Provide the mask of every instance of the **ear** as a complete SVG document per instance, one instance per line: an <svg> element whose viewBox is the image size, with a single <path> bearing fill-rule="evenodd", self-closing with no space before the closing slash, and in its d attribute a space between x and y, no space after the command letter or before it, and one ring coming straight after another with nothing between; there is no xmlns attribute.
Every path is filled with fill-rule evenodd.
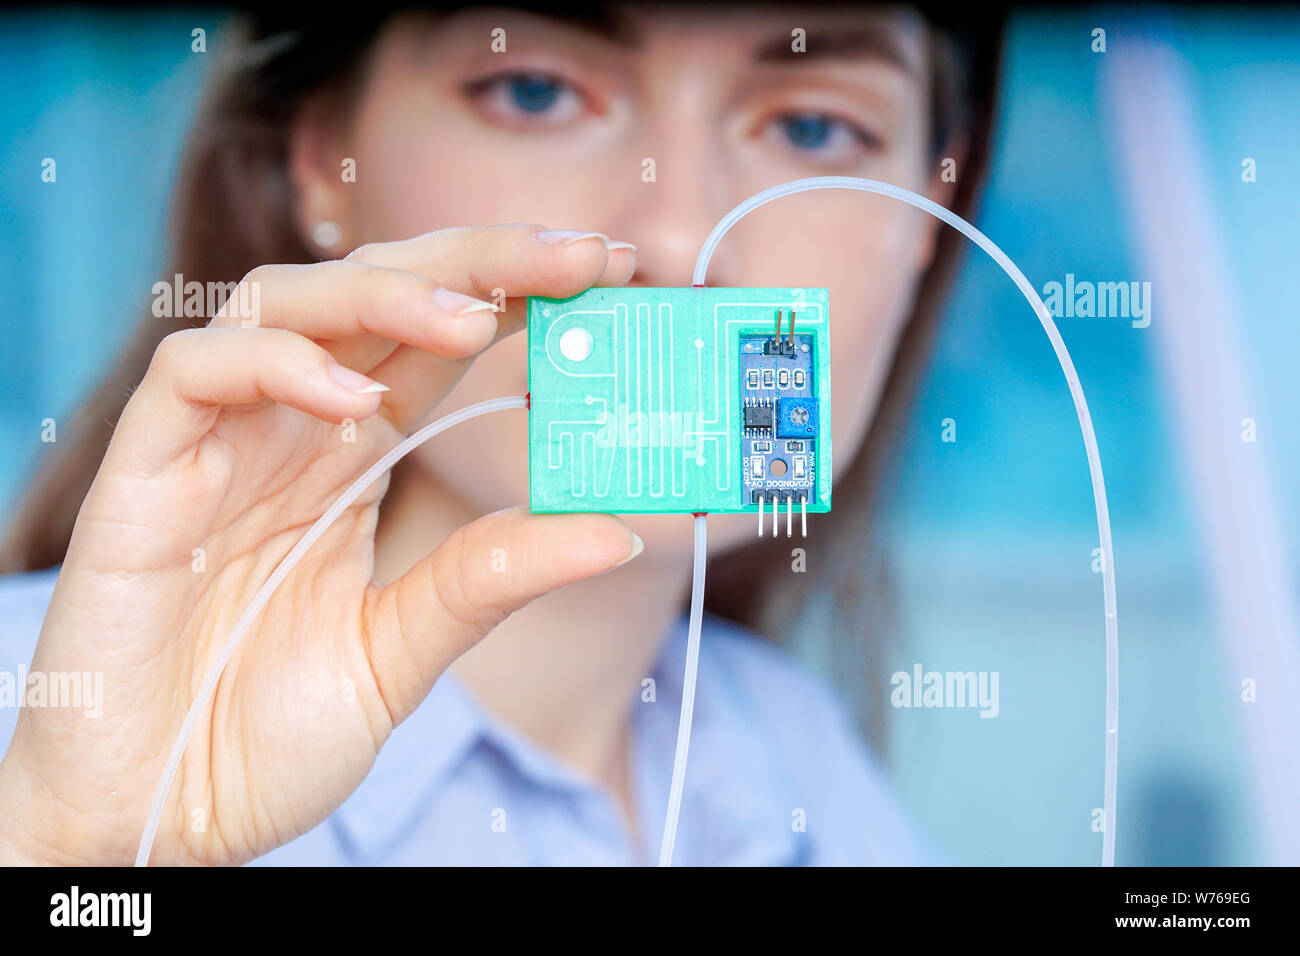
<svg viewBox="0 0 1300 956"><path fill-rule="evenodd" d="M950 139L937 162L925 194L934 202L951 210L956 196L959 177L964 174L968 145L966 135L958 135ZM934 255L940 229L950 228L944 223L932 216L928 215L925 236L921 246L918 272L922 272L929 267Z"/></svg>
<svg viewBox="0 0 1300 956"><path fill-rule="evenodd" d="M358 244L351 183L344 177L344 161L349 155L340 117L345 111L332 108L322 99L307 103L293 120L288 139L287 171L294 197L293 203L295 223L305 245L323 259L339 257Z"/></svg>

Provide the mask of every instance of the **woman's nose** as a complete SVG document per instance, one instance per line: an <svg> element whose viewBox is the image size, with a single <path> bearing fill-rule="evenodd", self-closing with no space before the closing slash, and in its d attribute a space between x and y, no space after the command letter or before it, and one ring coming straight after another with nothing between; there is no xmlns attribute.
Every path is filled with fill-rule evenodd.
<svg viewBox="0 0 1300 956"><path fill-rule="evenodd" d="M697 256L712 227L737 201L728 187L727 172L721 158L697 147L662 151L660 155L646 157L653 165L642 164L642 181L635 184L607 234L629 239L637 245L637 268L631 284L650 286L690 286ZM708 284L712 286L734 284L735 272L727 242L722 243L709 264ZM702 136L694 143L707 142L712 137Z"/></svg>

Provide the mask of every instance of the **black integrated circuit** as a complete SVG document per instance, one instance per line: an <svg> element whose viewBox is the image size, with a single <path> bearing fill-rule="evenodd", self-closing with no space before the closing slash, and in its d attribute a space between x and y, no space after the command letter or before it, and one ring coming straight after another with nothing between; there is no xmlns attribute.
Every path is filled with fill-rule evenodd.
<svg viewBox="0 0 1300 956"><path fill-rule="evenodd" d="M764 401L753 404L745 404L743 412L743 426L746 431L772 431L775 407L768 402Z"/></svg>

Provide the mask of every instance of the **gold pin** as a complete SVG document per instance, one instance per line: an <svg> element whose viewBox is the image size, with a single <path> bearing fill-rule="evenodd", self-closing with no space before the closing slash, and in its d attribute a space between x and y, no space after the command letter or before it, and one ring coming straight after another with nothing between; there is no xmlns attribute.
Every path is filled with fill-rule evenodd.
<svg viewBox="0 0 1300 956"><path fill-rule="evenodd" d="M780 342L781 334L782 310L778 308L776 316L776 322L775 339L778 344Z"/></svg>
<svg viewBox="0 0 1300 956"><path fill-rule="evenodd" d="M796 315L795 311L792 309L789 327L789 334L788 343L792 348L794 344L793 340L795 319ZM778 341L779 339L779 325L778 327Z"/></svg>

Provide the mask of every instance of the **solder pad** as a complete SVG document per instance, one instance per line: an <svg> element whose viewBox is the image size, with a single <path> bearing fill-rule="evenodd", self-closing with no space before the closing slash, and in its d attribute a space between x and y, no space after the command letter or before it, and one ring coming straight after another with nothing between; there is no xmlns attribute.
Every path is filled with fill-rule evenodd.
<svg viewBox="0 0 1300 956"><path fill-rule="evenodd" d="M821 288L596 288L564 300L531 297L528 302L529 454L531 510L535 512L690 513L745 513L759 511L758 497L806 504L808 512L827 512L831 506L831 424L828 293ZM778 309L786 322L774 348Z"/></svg>

